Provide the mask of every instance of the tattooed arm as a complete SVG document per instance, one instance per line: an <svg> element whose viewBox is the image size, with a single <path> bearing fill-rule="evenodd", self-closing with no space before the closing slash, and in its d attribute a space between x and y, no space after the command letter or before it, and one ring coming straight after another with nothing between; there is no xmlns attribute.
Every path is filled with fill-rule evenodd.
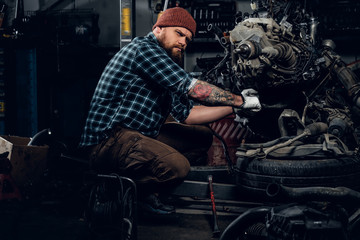
<svg viewBox="0 0 360 240"><path fill-rule="evenodd" d="M243 100L241 96L233 94L220 88L201 80L197 80L190 88L189 93L188 93L190 97L199 101L207 105L214 105L212 106L194 106L191 111L188 117L185 121L186 124L201 124L213 122L223 118L233 113L233 106L236 107L243 105Z"/></svg>
<svg viewBox="0 0 360 240"><path fill-rule="evenodd" d="M252 110L256 112L261 110L261 105L257 96L253 95L257 92L252 89L246 89L242 91L241 95L236 95L228 91L222 89L206 82L200 80L196 80L190 87L188 94L191 98L196 99L208 105L214 105L212 106L195 106L192 108L188 117L185 121L186 124L202 124L211 122L216 121L233 113L233 107L238 108L240 107Z"/></svg>
<svg viewBox="0 0 360 240"><path fill-rule="evenodd" d="M231 106L238 107L242 105L243 104L243 100L241 96L240 95L236 95L228 91L226 91L220 88L206 82L205 81L197 80L193 86L192 85L188 93L190 97L197 100L207 104L208 105L214 105Z"/></svg>

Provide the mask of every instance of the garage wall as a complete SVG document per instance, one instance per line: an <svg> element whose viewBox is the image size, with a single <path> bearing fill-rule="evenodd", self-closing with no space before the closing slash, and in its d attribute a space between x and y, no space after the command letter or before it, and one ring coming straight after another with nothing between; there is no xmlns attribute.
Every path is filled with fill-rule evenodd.
<svg viewBox="0 0 360 240"><path fill-rule="evenodd" d="M48 46L42 45L37 50L37 59L39 92L39 130L48 127L50 121L66 137L73 138L74 134L78 137L83 119L86 117L88 103L102 70L107 61L120 48L120 25L119 0L24 0L24 10L32 12L47 9L57 10L66 9L91 9L100 15L98 23L100 30L98 46L79 44L65 44L54 46L54 41L48 41ZM186 53L185 64L185 69L190 72L197 72L196 58L212 58L218 56L223 56L223 50L215 41L210 44L204 42L193 42ZM136 0L136 23L135 36L141 36L147 34L151 29L157 17L152 8L155 0ZM359 55L359 44L347 44L349 37L343 43L339 42L339 49L343 49L339 53L347 63L357 60ZM250 13L249 0L237 0L237 10ZM17 133L18 126L14 125L11 131L6 133L24 136L23 133ZM15 6L15 0L5 0L11 8ZM9 18L14 17L14 11L9 11ZM37 48L38 41L34 42ZM8 121L12 124L15 121Z"/></svg>
<svg viewBox="0 0 360 240"><path fill-rule="evenodd" d="M120 46L120 0L66 0L62 1L48 0L26 0L24 6L25 11L33 11L42 10L50 8L59 9L93 9L93 11L99 14L99 26L100 30L99 41L99 45L104 46ZM149 8L149 0L136 0L136 14L135 18L137 23L136 28L136 36L143 35L150 31L153 24L156 19L156 15ZM55 2L62 2L56 5Z"/></svg>

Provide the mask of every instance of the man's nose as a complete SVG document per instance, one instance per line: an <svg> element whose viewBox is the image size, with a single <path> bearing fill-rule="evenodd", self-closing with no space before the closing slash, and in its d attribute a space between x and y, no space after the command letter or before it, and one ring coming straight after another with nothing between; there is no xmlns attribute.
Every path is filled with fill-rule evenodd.
<svg viewBox="0 0 360 240"><path fill-rule="evenodd" d="M186 38L181 38L180 37L179 42L182 46L186 46Z"/></svg>

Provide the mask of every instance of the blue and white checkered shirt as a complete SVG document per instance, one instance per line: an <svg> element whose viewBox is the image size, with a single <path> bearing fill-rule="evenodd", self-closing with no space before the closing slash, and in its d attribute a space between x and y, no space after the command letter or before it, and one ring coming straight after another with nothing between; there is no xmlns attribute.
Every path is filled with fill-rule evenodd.
<svg viewBox="0 0 360 240"><path fill-rule="evenodd" d="M159 130L170 112L177 121L182 122L187 118L194 103L187 96L188 89L193 80L190 74L186 72L169 57L166 52L159 44L154 34L151 31L147 36L135 38L131 43L121 49L109 62L104 70L96 88L91 103L83 134L80 142L80 146L88 146L100 143L100 141L107 137L105 133L109 130L118 125L127 128L136 130L147 136L154 137L158 135Z"/></svg>

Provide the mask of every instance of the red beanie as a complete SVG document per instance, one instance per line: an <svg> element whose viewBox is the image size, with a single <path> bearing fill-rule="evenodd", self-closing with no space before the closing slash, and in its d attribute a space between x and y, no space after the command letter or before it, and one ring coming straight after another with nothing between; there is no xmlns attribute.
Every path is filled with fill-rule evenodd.
<svg viewBox="0 0 360 240"><path fill-rule="evenodd" d="M170 8L164 11L162 15L160 16L155 24L152 29L156 27L183 27L189 30L192 34L194 37L196 30L196 23L195 21L189 12L183 8L179 7L173 7L175 8Z"/></svg>

